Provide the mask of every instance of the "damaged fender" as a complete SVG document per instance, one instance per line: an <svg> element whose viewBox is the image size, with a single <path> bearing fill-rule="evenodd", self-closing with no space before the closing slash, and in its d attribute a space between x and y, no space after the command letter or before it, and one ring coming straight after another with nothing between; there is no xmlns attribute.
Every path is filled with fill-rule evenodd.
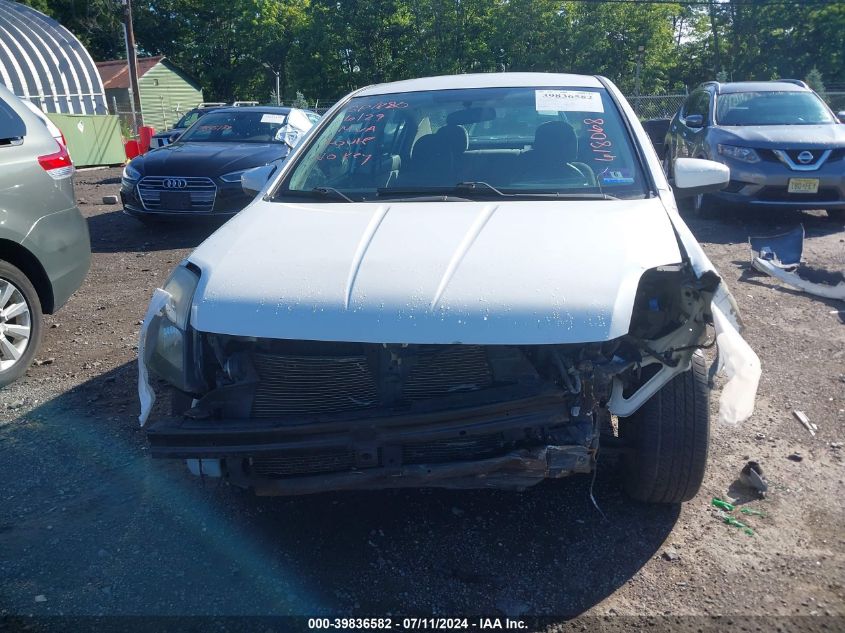
<svg viewBox="0 0 845 633"><path fill-rule="evenodd" d="M727 379L720 398L719 419L723 423L736 424L745 420L752 415L761 372L760 359L740 334L743 327L737 304L725 282L722 278L712 300L711 307L716 334L716 344L718 349L717 372L724 372ZM718 273L698 242L680 216L673 202L667 206L667 213L685 250L694 271L699 278L708 271Z"/></svg>

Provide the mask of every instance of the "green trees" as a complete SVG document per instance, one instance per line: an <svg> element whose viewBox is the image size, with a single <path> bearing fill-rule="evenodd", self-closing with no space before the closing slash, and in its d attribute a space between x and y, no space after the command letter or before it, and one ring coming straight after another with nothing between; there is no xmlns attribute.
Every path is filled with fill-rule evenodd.
<svg viewBox="0 0 845 633"><path fill-rule="evenodd" d="M599 73L609 77L628 93L633 92L638 58L642 92L675 91L721 74L730 79L768 79L779 76L805 78L814 66L826 86L845 84L845 3L822 0L701 0L685 3L629 3L574 0L134 0L136 40L143 54L165 54L201 81L208 99L256 98L268 102L278 70L282 99L289 103L298 91L323 99L334 99L354 88L371 83L425 75L503 70ZM120 3L116 0L26 0L58 19L84 41L97 60L122 56L124 50L120 25Z"/></svg>

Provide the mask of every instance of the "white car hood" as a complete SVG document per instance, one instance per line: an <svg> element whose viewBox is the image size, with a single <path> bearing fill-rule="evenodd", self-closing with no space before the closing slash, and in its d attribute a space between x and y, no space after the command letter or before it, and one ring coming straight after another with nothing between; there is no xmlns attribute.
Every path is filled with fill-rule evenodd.
<svg viewBox="0 0 845 633"><path fill-rule="evenodd" d="M659 198L631 201L551 201L281 204L258 200L205 241L189 258L203 271L192 308L191 324L200 331L253 337L382 343L542 344L604 341L627 333L638 282L644 270L682 261L673 226Z"/></svg>

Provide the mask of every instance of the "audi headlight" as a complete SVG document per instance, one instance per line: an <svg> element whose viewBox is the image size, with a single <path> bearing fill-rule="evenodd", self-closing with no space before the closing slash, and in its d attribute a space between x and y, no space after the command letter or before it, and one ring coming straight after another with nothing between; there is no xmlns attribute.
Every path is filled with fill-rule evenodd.
<svg viewBox="0 0 845 633"><path fill-rule="evenodd" d="M228 183L236 183L241 181L241 177L246 170L238 170L240 171L231 172L220 176L220 179Z"/></svg>
<svg viewBox="0 0 845 633"><path fill-rule="evenodd" d="M142 175L140 172L129 163L124 168L122 174L122 181L130 187L134 185L137 181L141 179Z"/></svg>
<svg viewBox="0 0 845 633"><path fill-rule="evenodd" d="M145 323L146 336L141 336L145 346L144 357L148 368L161 377L178 388L186 392L194 390L196 382L193 378L197 373L193 364L192 342L189 330L189 317L194 294L200 278L193 270L185 266L179 266L173 272L162 290L167 296L162 309L149 323Z"/></svg>
<svg viewBox="0 0 845 633"><path fill-rule="evenodd" d="M718 144L718 154L744 162L751 163L756 163L760 161L760 157L754 149L744 147L728 145Z"/></svg>

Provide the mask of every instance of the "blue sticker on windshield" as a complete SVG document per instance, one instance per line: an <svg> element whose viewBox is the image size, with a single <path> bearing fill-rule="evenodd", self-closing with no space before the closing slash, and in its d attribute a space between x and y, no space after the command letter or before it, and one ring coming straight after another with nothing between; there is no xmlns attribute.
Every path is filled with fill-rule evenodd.
<svg viewBox="0 0 845 633"><path fill-rule="evenodd" d="M636 181L631 175L630 170L624 169L617 170L606 170L600 174L600 180L602 184L632 184Z"/></svg>

